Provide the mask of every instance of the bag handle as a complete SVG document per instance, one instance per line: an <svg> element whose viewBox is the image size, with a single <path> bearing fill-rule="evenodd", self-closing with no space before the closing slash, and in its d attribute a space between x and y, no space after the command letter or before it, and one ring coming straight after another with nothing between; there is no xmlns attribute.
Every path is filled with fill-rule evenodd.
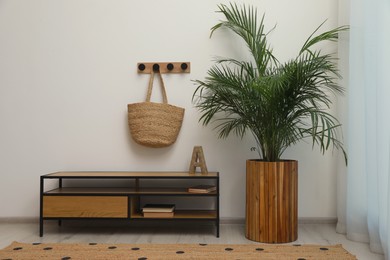
<svg viewBox="0 0 390 260"><path fill-rule="evenodd" d="M146 102L150 102L152 92L154 77L155 72L152 69L151 74L151 76L149 82L147 95L146 99ZM159 77L160 81L161 88L163 100L163 103L166 104L168 103L165 87L162 76L159 70L157 73Z"/></svg>

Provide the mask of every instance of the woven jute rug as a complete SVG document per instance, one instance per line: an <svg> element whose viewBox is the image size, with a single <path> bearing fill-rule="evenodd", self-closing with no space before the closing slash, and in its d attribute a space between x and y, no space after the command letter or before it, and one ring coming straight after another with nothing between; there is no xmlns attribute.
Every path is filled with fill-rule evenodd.
<svg viewBox="0 0 390 260"><path fill-rule="evenodd" d="M35 259L56 259L60 260L75 259L149 259L240 259L275 259L307 260L311 259L320 260L341 260L358 259L349 253L340 245L325 246L313 245L279 245L257 244L108 244L88 243L84 244L50 243L45 244L37 243L29 244L25 243L13 242L12 244L0 251L0 260L9 259L15 260L20 259L32 260Z"/></svg>

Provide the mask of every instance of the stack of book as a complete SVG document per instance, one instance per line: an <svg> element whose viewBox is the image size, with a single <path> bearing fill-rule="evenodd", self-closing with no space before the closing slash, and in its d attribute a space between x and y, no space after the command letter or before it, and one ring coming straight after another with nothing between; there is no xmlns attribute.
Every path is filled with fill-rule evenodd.
<svg viewBox="0 0 390 260"><path fill-rule="evenodd" d="M210 185L196 185L198 186L193 186L188 188L188 192L193 193L208 193L214 191L216 191L216 186Z"/></svg>
<svg viewBox="0 0 390 260"><path fill-rule="evenodd" d="M146 218L172 218L174 215L175 204L147 204L142 208L143 214L143 216Z"/></svg>

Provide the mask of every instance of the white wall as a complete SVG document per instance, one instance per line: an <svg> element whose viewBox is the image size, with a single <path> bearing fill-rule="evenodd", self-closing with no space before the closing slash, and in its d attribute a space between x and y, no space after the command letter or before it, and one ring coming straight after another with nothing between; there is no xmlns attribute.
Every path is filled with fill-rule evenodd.
<svg viewBox="0 0 390 260"><path fill-rule="evenodd" d="M215 131L198 123L198 114L190 100L196 87L190 80L203 79L214 55L232 55L237 57L244 48L228 34L221 31L209 40L209 29L222 17L215 12L219 3L229 1L203 0L128 1L78 0L57 1L49 0L28 1L0 0L0 217L37 217L39 210L39 176L50 172L68 170L187 170L194 145L202 145L204 150L209 170L221 171L221 218L243 218L245 214L245 159L256 158L257 153L249 151L254 142L250 136L242 140L233 136L225 140L217 140ZM136 63L143 61L191 61L191 74L164 75L170 103L186 108L186 112L181 132L176 143L169 148L155 149L139 146L131 140L126 122L127 104L141 101L145 98L148 76L136 74ZM282 61L293 56L309 34L324 20L328 19L324 29L329 29L337 26L337 0L261 0L244 2L258 5L259 11L267 13L266 20L270 28L277 23L277 27L270 38L276 53ZM317 150L313 152L310 144L303 143L285 152L285 158L299 160L299 217L336 217L336 181L335 162L337 158L330 153L322 156ZM157 93L153 98L158 101Z"/></svg>

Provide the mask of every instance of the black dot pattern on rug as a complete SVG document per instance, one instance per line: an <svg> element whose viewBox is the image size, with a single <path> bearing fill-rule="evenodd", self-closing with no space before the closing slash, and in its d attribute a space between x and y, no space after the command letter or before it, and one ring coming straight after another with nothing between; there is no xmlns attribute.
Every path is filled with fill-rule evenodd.
<svg viewBox="0 0 390 260"><path fill-rule="evenodd" d="M206 246L208 244L205 243L201 243L198 245L202 246Z"/></svg>
<svg viewBox="0 0 390 260"><path fill-rule="evenodd" d="M52 250L54 248L50 247L47 247L43 248L43 250Z"/></svg>
<svg viewBox="0 0 390 260"><path fill-rule="evenodd" d="M24 248L20 247L16 247L12 249L15 251L22 250Z"/></svg>
<svg viewBox="0 0 390 260"><path fill-rule="evenodd" d="M256 248L256 251L264 251L264 249L262 248Z"/></svg>
<svg viewBox="0 0 390 260"><path fill-rule="evenodd" d="M326 251L330 249L327 248L320 248L320 250Z"/></svg>
<svg viewBox="0 0 390 260"><path fill-rule="evenodd" d="M110 247L107 248L109 249L116 249L118 247L114 246L110 246Z"/></svg>
<svg viewBox="0 0 390 260"><path fill-rule="evenodd" d="M70 260L72 258L68 256L65 257L62 257L61 260Z"/></svg>
<svg viewBox="0 0 390 260"><path fill-rule="evenodd" d="M141 249L137 247L134 247L130 249L136 251L139 250Z"/></svg>
<svg viewBox="0 0 390 260"><path fill-rule="evenodd" d="M225 248L225 251L233 251L233 248Z"/></svg>
<svg viewBox="0 0 390 260"><path fill-rule="evenodd" d="M147 257L140 257L142 258L138 258L138 260L147 260Z"/></svg>
<svg viewBox="0 0 390 260"><path fill-rule="evenodd" d="M186 252L182 251L177 251L176 254L184 254Z"/></svg>
<svg viewBox="0 0 390 260"><path fill-rule="evenodd" d="M32 245L40 245L42 243L39 242L35 242L37 243L32 243Z"/></svg>
<svg viewBox="0 0 390 260"><path fill-rule="evenodd" d="M89 245L97 245L97 243L89 243Z"/></svg>

